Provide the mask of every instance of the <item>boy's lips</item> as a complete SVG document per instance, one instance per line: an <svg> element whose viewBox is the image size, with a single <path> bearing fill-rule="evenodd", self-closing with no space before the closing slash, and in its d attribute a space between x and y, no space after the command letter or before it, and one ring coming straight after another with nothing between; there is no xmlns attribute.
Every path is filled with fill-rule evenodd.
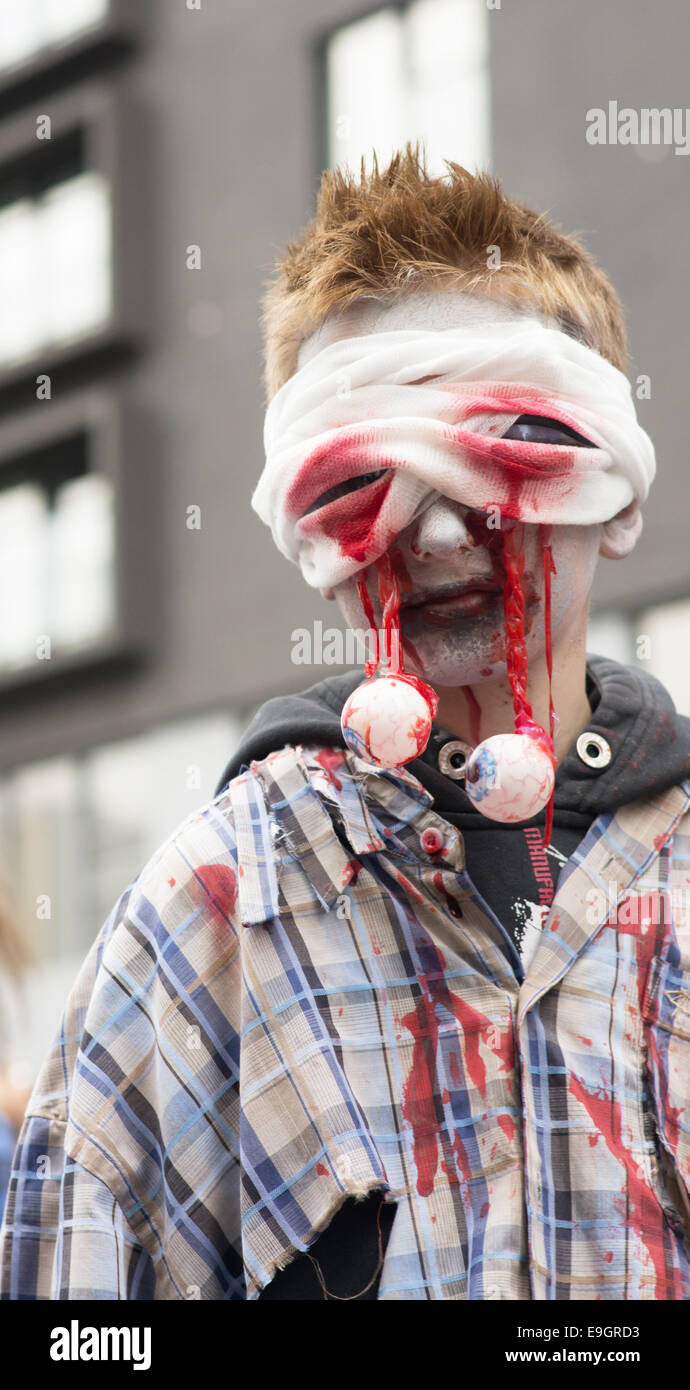
<svg viewBox="0 0 690 1390"><path fill-rule="evenodd" d="M442 585L437 588L408 596L401 605L401 619L406 629L430 626L448 626L466 617L481 615L490 609L501 595L502 587L494 578L474 578L450 585Z"/></svg>
<svg viewBox="0 0 690 1390"><path fill-rule="evenodd" d="M431 603L436 605L446 602L450 602L474 592L501 592L501 584L493 577L481 578L477 576L451 584L441 585L431 589L412 594L401 602L401 609L412 609Z"/></svg>

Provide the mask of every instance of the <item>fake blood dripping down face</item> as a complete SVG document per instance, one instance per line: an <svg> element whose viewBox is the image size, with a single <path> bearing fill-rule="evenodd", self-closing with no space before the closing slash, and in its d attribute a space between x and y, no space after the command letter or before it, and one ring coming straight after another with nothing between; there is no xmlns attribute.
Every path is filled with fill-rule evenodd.
<svg viewBox="0 0 690 1390"><path fill-rule="evenodd" d="M486 524L493 518L440 497L427 512L397 537L387 553L400 590L400 632L404 667L436 687L481 685L484 681L507 675L504 535ZM519 584L524 602L524 652L529 664L547 658L548 628L554 642L568 642L568 634L577 632L587 605L598 553L598 528L553 526L550 538L553 561L550 623L546 623L544 582L546 529L535 524L503 522L510 527L509 552L524 563ZM377 567L372 565L365 573L342 582L333 591L349 627L383 627ZM366 617L362 600L364 583L371 602Z"/></svg>

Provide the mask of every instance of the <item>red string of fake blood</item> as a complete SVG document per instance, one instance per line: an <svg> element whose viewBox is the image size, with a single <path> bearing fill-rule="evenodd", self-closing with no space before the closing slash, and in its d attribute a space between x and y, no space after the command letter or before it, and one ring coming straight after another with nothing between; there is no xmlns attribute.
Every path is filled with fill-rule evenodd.
<svg viewBox="0 0 690 1390"><path fill-rule="evenodd" d="M403 658L403 644L400 621L400 587L391 554L387 552L374 562L378 577L378 589L382 612L383 635L388 675L393 675L415 688L429 704L432 718L437 714L438 696L431 686L415 675L404 671ZM366 581L368 570L357 577L358 592L369 627L375 634L375 661L366 662L364 669L367 677L373 676L381 658L379 635ZM419 748L419 753L424 751L423 743Z"/></svg>
<svg viewBox="0 0 690 1390"><path fill-rule="evenodd" d="M555 715L552 690L553 662L552 641L552 603L551 578L556 572L552 549L552 525L541 524L539 530L542 551L542 561L544 581L544 633L549 695L549 733L553 745L555 727ZM545 848L550 844L553 822L555 783L546 810L543 844Z"/></svg>
<svg viewBox="0 0 690 1390"><path fill-rule="evenodd" d="M397 576L394 569L389 552L385 552L375 563L378 574L379 597L382 610L382 621L389 674L398 674L402 669L400 630L400 589Z"/></svg>
<svg viewBox="0 0 690 1390"><path fill-rule="evenodd" d="M501 532L503 551L504 581L502 593L506 636L506 660L507 672L512 692L516 731L530 733L534 723L531 705L527 694L528 660L524 627L524 596L521 583L524 566L524 554L518 540L518 527L511 530Z"/></svg>
<svg viewBox="0 0 690 1390"><path fill-rule="evenodd" d="M524 555L518 540L518 528L502 532L504 574L503 597L506 637L506 666L513 697L516 732L525 734L548 745L553 756L554 717L551 694L552 645L551 640L551 600L550 581L553 565L550 547L550 533L541 532L545 587L545 642L549 675L549 735L535 722L527 692L528 662L524 622L524 596L521 582L524 569ZM543 847L547 848L551 840L554 796L553 791L546 808Z"/></svg>
<svg viewBox="0 0 690 1390"><path fill-rule="evenodd" d="M373 658L365 663L364 669L366 677L372 677L379 663L380 655L379 635L373 608L367 587L366 579L368 570L358 573L357 580L358 592L368 626L374 645Z"/></svg>
<svg viewBox="0 0 690 1390"><path fill-rule="evenodd" d="M549 688L549 730L552 741L554 736L555 720L552 691L553 656L552 651L551 598L551 576L557 572L553 558L551 538L552 529L550 525L541 524L539 529L542 552L542 560L544 580L544 626L545 648Z"/></svg>

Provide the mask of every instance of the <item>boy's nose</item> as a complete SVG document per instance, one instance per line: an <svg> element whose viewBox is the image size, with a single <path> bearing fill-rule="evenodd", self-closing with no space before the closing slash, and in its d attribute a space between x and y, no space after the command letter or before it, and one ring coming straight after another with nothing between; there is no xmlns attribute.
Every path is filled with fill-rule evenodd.
<svg viewBox="0 0 690 1390"><path fill-rule="evenodd" d="M408 546L411 553L417 561L424 561L451 555L461 549L472 549L474 543L464 521L468 508L447 498L438 498L409 529Z"/></svg>

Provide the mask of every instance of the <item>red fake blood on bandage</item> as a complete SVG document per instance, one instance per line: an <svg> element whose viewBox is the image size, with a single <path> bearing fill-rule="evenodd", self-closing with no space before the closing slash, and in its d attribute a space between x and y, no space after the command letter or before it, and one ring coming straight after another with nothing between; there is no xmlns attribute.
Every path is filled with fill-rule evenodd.
<svg viewBox="0 0 690 1390"><path fill-rule="evenodd" d="M342 432L338 439L318 446L306 457L285 497L285 510L295 519L299 534L305 538L327 536L335 541L342 555L365 564L373 550L372 534L393 477L393 461L386 456L377 456L362 430ZM347 480L386 469L381 477L309 511L320 497Z"/></svg>
<svg viewBox="0 0 690 1390"><path fill-rule="evenodd" d="M582 428L556 400L518 388L513 391L503 385L490 395L469 397L460 394L456 397L457 420L448 427L448 437L466 456L470 464L480 470L484 484L490 488L503 515L514 520L524 517L527 506L534 509L539 497L546 490L550 499L566 497L572 493L574 484L572 474L578 460L578 450L538 443L507 439L494 433L477 433L472 428L472 417L478 414L495 414L516 418L523 414L532 414L555 419L577 431Z"/></svg>

